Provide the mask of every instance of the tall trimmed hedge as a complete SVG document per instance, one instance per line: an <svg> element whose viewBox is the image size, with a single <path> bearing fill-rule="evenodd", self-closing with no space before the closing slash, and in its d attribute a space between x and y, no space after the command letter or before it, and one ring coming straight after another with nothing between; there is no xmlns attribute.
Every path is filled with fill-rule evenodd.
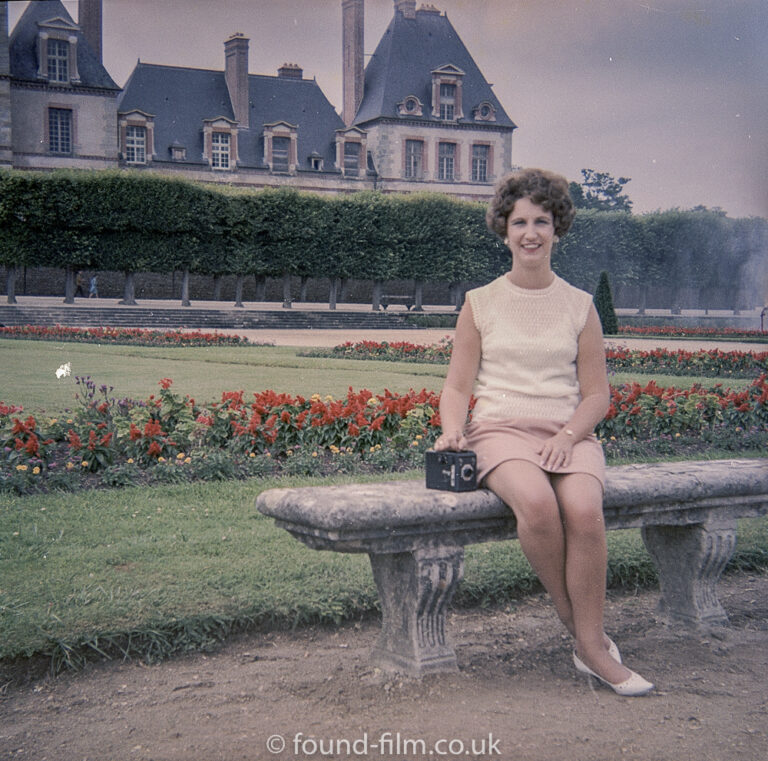
<svg viewBox="0 0 768 761"><path fill-rule="evenodd" d="M256 191L215 187L146 174L61 171L47 173L8 171L0 173L0 265L113 270L127 273L180 271L214 275L298 276L381 281L399 279L461 283L487 281L509 268L509 252L484 224L485 205L465 202L437 194L389 195L372 191L325 197L285 188ZM758 302L768 289L768 221L759 218L731 219L721 212L701 209L692 211L675 210L638 216L625 212L579 211L571 231L559 244L552 263L557 272L574 284L593 293L601 272L606 271L615 286L635 287L641 296L653 289L667 289L672 302L685 306L686 294L693 289L742 291Z"/></svg>

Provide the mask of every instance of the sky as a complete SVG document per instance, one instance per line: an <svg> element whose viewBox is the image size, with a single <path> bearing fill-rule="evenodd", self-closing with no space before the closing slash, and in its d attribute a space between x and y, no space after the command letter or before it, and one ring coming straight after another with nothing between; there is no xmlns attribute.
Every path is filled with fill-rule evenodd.
<svg viewBox="0 0 768 761"><path fill-rule="evenodd" d="M548 168L580 183L585 168L631 179L624 188L636 213L700 206L724 209L731 217L768 216L768 2L764 0L431 0L448 17L517 127L513 139L513 164ZM337 111L342 108L341 53L341 0L104 0L103 23L104 66L122 87L137 61L224 70L223 42L236 31L250 38L249 70L255 74L275 74L284 61L300 64L306 77L314 77ZM365 53L371 55L394 14L394 0L365 0ZM12 0L8 3L11 30L28 3ZM68 12L77 21L77 0L64 0Z"/></svg>

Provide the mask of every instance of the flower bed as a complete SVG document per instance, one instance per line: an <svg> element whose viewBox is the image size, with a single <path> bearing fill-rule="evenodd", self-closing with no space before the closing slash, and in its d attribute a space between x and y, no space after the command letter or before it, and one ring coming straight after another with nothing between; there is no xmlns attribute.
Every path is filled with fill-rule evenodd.
<svg viewBox="0 0 768 761"><path fill-rule="evenodd" d="M760 373L768 371L768 352L723 351L719 349L701 350L695 351L655 349L646 351L618 347L606 350L606 361L610 370L635 372L720 377L752 377Z"/></svg>
<svg viewBox="0 0 768 761"><path fill-rule="evenodd" d="M95 343L159 346L212 346L223 345L230 346L249 345L247 337L210 332L173 330L163 331L129 328L102 327L92 328L79 328L57 325L52 327L44 326L27 325L21 326L0 327L0 338Z"/></svg>
<svg viewBox="0 0 768 761"><path fill-rule="evenodd" d="M225 392L219 402L205 405L173 393L171 379L161 379L159 393L141 401L112 398L112 388L98 386L88 377L78 379L77 410L65 417L41 419L25 415L20 407L0 403L0 441L4 445L0 462L0 489L20 492L91 485L119 486L151 480L164 482L256 476L269 473L312 474L374 470L389 471L422 466L423 452L431 446L439 431L439 395L424 389L400 394L349 390L345 398L292 396L270 390L255 393L247 401L243 391ZM645 456L688 448L695 452L714 446L734 451L764 448L768 442L768 376L762 375L743 391L733 391L718 384L709 389L698 385L685 389L635 383L612 387L609 414L595 429L609 456Z"/></svg>
<svg viewBox="0 0 768 761"><path fill-rule="evenodd" d="M694 338L730 338L761 339L768 340L768 331L754 330L745 330L737 328L724 328L686 327L669 325L665 326L625 326L619 326L619 335L647 337L648 336Z"/></svg>
<svg viewBox="0 0 768 761"><path fill-rule="evenodd" d="M645 351L620 347L606 350L606 360L609 370L648 373L720 377L753 377L768 371L768 352L723 351L718 349L693 351L657 349ZM319 349L303 352L304 356L317 356L336 358L414 362L445 364L450 361L453 344L451 337L445 337L438 344L420 345L407 342L376 342L372 341L348 342L329 349Z"/></svg>

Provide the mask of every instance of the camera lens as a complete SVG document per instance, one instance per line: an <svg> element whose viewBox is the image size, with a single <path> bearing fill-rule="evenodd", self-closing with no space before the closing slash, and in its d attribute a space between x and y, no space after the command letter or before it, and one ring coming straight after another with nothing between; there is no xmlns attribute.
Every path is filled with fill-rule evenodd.
<svg viewBox="0 0 768 761"><path fill-rule="evenodd" d="M475 470L472 464L467 463L462 466L461 471L461 476L462 480L467 481L471 480L473 478Z"/></svg>

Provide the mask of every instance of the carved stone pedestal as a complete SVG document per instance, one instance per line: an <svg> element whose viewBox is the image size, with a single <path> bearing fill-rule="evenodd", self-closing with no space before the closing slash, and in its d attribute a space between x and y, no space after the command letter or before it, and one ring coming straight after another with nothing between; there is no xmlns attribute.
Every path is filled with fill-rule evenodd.
<svg viewBox="0 0 768 761"><path fill-rule="evenodd" d="M643 540L658 570L661 595L659 610L671 621L692 626L728 625L728 617L717 596L717 582L733 552L735 547L737 524L735 519L711 519L705 523L682 526L645 526L642 530Z"/></svg>
<svg viewBox="0 0 768 761"><path fill-rule="evenodd" d="M450 546L423 549L393 554L369 554L382 610L382 628L377 644L372 653L373 662L384 670L406 672L417 677L432 672L444 672L457 668L456 656L446 636L445 617L447 608L463 575L463 547Z"/></svg>

